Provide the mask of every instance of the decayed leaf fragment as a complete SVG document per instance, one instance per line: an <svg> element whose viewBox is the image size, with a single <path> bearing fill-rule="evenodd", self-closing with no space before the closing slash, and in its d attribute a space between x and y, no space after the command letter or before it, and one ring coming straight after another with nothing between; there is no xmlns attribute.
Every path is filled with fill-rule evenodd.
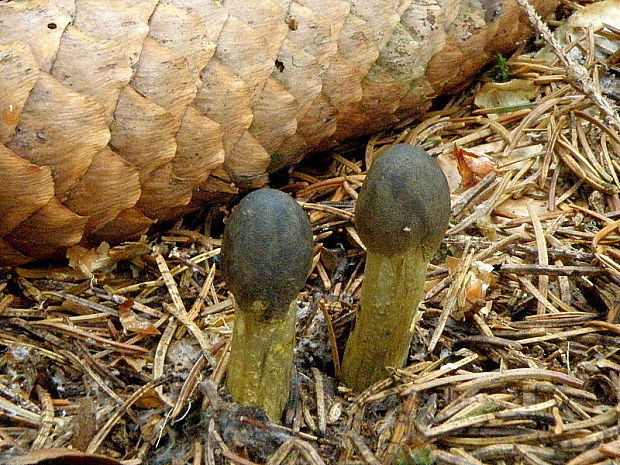
<svg viewBox="0 0 620 465"><path fill-rule="evenodd" d="M497 163L488 156L479 154L473 151L455 145L453 149L453 154L457 161L458 170L461 177L460 183L462 188L469 188L476 184L477 180L481 179L489 173L497 171Z"/></svg>

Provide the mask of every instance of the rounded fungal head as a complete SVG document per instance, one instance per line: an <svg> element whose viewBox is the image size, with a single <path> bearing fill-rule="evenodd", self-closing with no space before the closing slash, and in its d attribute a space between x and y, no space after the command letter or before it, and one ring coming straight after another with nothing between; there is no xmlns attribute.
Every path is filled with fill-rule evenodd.
<svg viewBox="0 0 620 465"><path fill-rule="evenodd" d="M424 246L432 255L439 246L447 228L450 215L450 194L447 181L442 171L430 155L420 148L405 144L398 144L388 149L376 159L369 170L358 197L355 210L355 223L357 232L369 251L387 255L402 253L414 247Z"/></svg>
<svg viewBox="0 0 620 465"><path fill-rule="evenodd" d="M312 234L307 216L294 199L280 191L266 188L254 191L243 198L231 215L225 229L222 241L221 260L223 277L240 305L261 301L257 308L263 309L262 320L268 320L284 312L303 286L309 273L313 254Z"/></svg>

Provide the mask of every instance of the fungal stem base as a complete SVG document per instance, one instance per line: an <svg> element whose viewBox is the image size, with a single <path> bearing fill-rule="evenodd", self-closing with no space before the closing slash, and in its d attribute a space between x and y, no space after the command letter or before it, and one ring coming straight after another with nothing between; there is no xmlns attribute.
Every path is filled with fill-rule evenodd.
<svg viewBox="0 0 620 465"><path fill-rule="evenodd" d="M401 254L388 256L368 251L366 260L360 307L356 317L355 327L348 339L343 360L342 381L356 392L360 392L377 381L387 376L386 366L401 368L406 362L413 335L413 324L423 292L427 266L429 260L428 253L420 246Z"/></svg>
<svg viewBox="0 0 620 465"><path fill-rule="evenodd" d="M236 311L226 382L227 388L236 403L261 407L272 420L279 422L289 395L295 337L296 304L294 300L286 312L267 321L261 320L259 316L263 312L262 308L246 308ZM249 307L265 305L260 301L254 301Z"/></svg>

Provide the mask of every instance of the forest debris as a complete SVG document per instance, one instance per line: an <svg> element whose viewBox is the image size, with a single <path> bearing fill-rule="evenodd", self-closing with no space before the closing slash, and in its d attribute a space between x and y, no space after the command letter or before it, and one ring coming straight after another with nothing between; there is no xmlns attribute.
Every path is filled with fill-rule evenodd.
<svg viewBox="0 0 620 465"><path fill-rule="evenodd" d="M322 163L302 163L276 181L312 214L318 265L300 298L296 386L285 426L275 427L251 415L226 416L226 393L218 390L225 375L234 304L219 276L219 230L229 208L191 216L149 239L149 248L157 255L139 255L118 261L107 273L93 272L98 282L86 280L78 270L32 267L0 271L0 344L9 348L0 354L0 452L21 446L69 445L82 399L90 395L98 413L95 443L109 457L125 456L132 465L150 460L174 440L187 463L258 463L246 451L253 446L267 463L379 463L390 465L401 459L433 456L438 463L586 464L613 460L617 454L617 400L620 270L619 132L589 95L572 86L560 61L543 62L541 56L519 55L507 60L515 79L524 80L536 91L532 107L493 115L498 108L474 109L475 90L457 95L426 120L403 127L402 132L378 134L364 147L343 143ZM453 224L427 274L426 299L407 368L389 371L390 375L356 397L337 383L338 357L358 305L364 253L352 221L354 204L369 163L386 147L403 141L412 142L433 153L452 178ZM578 58L593 78L616 79L604 69L617 69L618 57L609 44L618 42L618 30L608 26L572 30L569 55ZM462 186L454 147L498 164L487 175L474 174L472 187ZM169 355L180 341L212 355L215 366L199 355L183 365ZM249 446L239 446L220 428L249 431ZM268 450L259 444L256 431L268 431L283 440ZM162 334L130 330L135 318ZM565 11L577 6L564 1ZM131 396L142 388L140 400ZM196 342L200 331L204 348Z"/></svg>

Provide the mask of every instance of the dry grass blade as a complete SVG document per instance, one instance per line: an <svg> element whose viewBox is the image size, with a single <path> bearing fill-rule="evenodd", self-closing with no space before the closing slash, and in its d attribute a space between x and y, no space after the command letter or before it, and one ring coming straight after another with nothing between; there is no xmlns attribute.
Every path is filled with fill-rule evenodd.
<svg viewBox="0 0 620 465"><path fill-rule="evenodd" d="M156 254L155 257L163 279L167 287L174 304L173 306L164 304L165 308L189 330L199 343L202 349L203 356L213 367L217 363L211 354L211 349L208 344L202 331L197 326L188 314L184 304L180 296L177 286L163 257L161 254Z"/></svg>
<svg viewBox="0 0 620 465"><path fill-rule="evenodd" d="M547 246L540 220L528 202L526 205L529 215L531 218L535 236L538 255L538 264L541 266L545 266L549 265L547 250ZM543 300L547 300L549 280L549 276L544 274L539 277L539 285L538 290ZM540 314L545 313L545 307L541 299L538 303L538 313Z"/></svg>

